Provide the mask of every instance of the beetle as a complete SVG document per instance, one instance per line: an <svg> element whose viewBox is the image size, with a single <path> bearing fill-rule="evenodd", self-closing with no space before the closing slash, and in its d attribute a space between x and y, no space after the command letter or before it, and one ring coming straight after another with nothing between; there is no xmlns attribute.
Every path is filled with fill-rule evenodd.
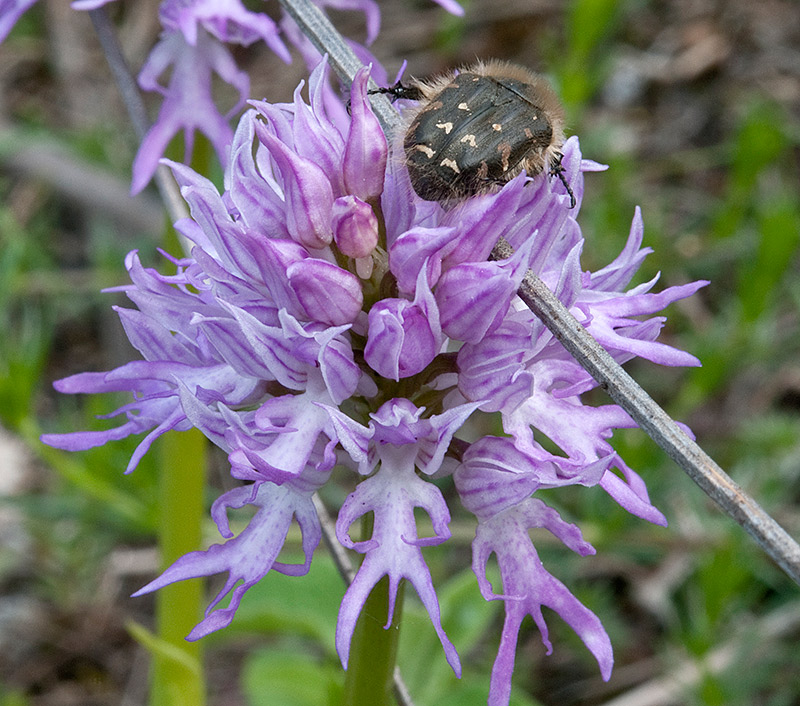
<svg viewBox="0 0 800 706"><path fill-rule="evenodd" d="M418 100L419 105L413 109L403 139L404 156L413 189L423 200L446 202L459 200L494 190L516 176L524 169L530 177L545 172L560 179L570 198L570 209L577 203L561 164L564 138L564 112L556 94L545 78L515 64L493 60L474 64L427 81L413 79L409 86L398 82L394 86L369 92L389 94L394 99Z"/></svg>

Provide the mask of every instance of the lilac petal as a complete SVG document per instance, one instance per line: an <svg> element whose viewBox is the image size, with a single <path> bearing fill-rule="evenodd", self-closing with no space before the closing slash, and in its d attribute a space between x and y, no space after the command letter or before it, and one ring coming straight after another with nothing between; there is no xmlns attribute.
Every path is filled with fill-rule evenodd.
<svg viewBox="0 0 800 706"><path fill-rule="evenodd" d="M351 108L352 120L347 137L343 163L344 181L347 191L363 201L372 201L381 195L388 152L388 145L383 131L370 105L367 94L367 84L371 67L363 67L356 73L351 86Z"/></svg>
<svg viewBox="0 0 800 706"><path fill-rule="evenodd" d="M284 216L284 203L271 184L266 181L257 169L253 154L253 147L255 132L256 111L252 110L246 112L239 124L232 142L229 166L225 174L225 187L232 204L239 213L243 221L253 233L262 237L281 238L289 238Z"/></svg>
<svg viewBox="0 0 800 706"><path fill-rule="evenodd" d="M502 190L494 195L471 198L459 204L445 215L441 220L441 225L456 226L458 235L445 255L445 269L466 262L481 262L486 260L500 236L506 236L509 229L519 220L516 214L520 203L526 197L525 175L521 175L504 186ZM526 237L533 232L532 228L527 230ZM515 250L520 243L511 243Z"/></svg>
<svg viewBox="0 0 800 706"><path fill-rule="evenodd" d="M333 191L329 180L323 171L313 162L298 155L259 124L256 129L259 139L269 150L278 167L283 181L288 229L293 239L309 248L321 248L332 242L331 217L333 201Z"/></svg>
<svg viewBox="0 0 800 706"><path fill-rule="evenodd" d="M366 257L370 255L378 243L379 233L379 224L373 209L366 203L351 195L335 199L333 206L332 219L334 239L339 250L344 254L354 259Z"/></svg>
<svg viewBox="0 0 800 706"><path fill-rule="evenodd" d="M40 435L40 441L46 445L63 450L72 451L81 451L101 446L111 441L120 440L141 431L141 425L135 420L130 420L121 426L105 431L58 433L48 433Z"/></svg>
<svg viewBox="0 0 800 706"><path fill-rule="evenodd" d="M200 274L196 267L192 267L193 272L185 271L171 278L160 275L153 269L142 267L135 251L126 258L126 264L132 285L122 288L144 317L151 322L149 335L143 335L137 345L146 357L153 359L161 358L159 351L176 351L176 359L188 364L205 365L208 361L207 355L198 344L198 331L187 311L201 314L212 313L217 314L220 310L206 293L209 285L207 280L201 284L196 280ZM133 322L138 320L134 314L127 314L125 309L118 309L124 326L128 320L130 330L133 326ZM158 327L175 334L177 341L171 344L158 331ZM170 360L167 356L161 360Z"/></svg>
<svg viewBox="0 0 800 706"><path fill-rule="evenodd" d="M335 434L343 448L358 465L359 474L366 476L373 470L375 464L370 462L368 454L370 440L374 433L374 428L364 426L353 420L335 407L319 404L328 413L335 430ZM373 462L377 462L376 455Z"/></svg>
<svg viewBox="0 0 800 706"><path fill-rule="evenodd" d="M307 105L302 99L301 92L302 83L295 89L293 107L293 118L290 129L293 146L299 155L317 164L329 178L335 195L344 194L344 181L342 171L342 164L345 145L343 136L329 119L323 103L313 91L318 91L322 81L327 81L328 68L327 60L323 58L311 74L309 81L309 89L311 105ZM279 132L278 136L287 144L291 144Z"/></svg>
<svg viewBox="0 0 800 706"><path fill-rule="evenodd" d="M364 12L367 30L367 36L366 41L368 45L374 41L378 34L380 27L380 12L379 7L374 0L321 0L318 4L324 7L332 7L338 10L359 10Z"/></svg>
<svg viewBox="0 0 800 706"><path fill-rule="evenodd" d="M442 414L434 415L425 420L426 425L430 427L430 432L424 436L418 436L419 449L416 462L421 473L430 476L437 473L444 461L445 454L454 435L474 411L479 407L479 402L459 405L445 410Z"/></svg>
<svg viewBox="0 0 800 706"><path fill-rule="evenodd" d="M402 160L393 158L387 161L387 165L383 192L381 198L381 209L383 213L386 229L386 241L389 248L405 232L419 225L417 217L418 209L412 196L413 192L408 171ZM403 154L402 135L395 135L390 152L393 154ZM441 211L439 204L434 204L433 208L437 208Z"/></svg>
<svg viewBox="0 0 800 706"><path fill-rule="evenodd" d="M629 294L595 303L591 305L592 319L587 328L592 335L609 351L623 351L667 366L699 366L700 362L695 356L654 340L665 320L662 316L650 321L654 326L646 327L640 322L626 317L646 315L661 310L673 302L692 295L700 288L707 285L707 281L701 280L684 285L668 288L657 294ZM637 336L635 332L643 332L647 336Z"/></svg>
<svg viewBox="0 0 800 706"><path fill-rule="evenodd" d="M351 637L365 600L376 583L385 575L389 578L390 605L385 627L391 626L397 588L401 579L406 578L414 587L427 611L445 652L446 658L457 676L461 674L460 662L455 648L446 635L441 625L440 611L432 580L419 548L420 544L437 544L449 538L449 511L437 487L418 478L414 472L414 448L400 447L396 454L385 457L377 474L361 482L340 509L337 521L337 536L342 545L367 554L341 603L336 633L336 646L342 665L347 667ZM353 542L348 535L349 526L367 512L375 513L372 538L362 542ZM431 515L435 536L426 540L418 540L414 511L415 506L423 508Z"/></svg>
<svg viewBox="0 0 800 706"><path fill-rule="evenodd" d="M0 43L4 40L24 12L34 4L37 0L4 0L0 5Z"/></svg>
<svg viewBox="0 0 800 706"><path fill-rule="evenodd" d="M558 389L560 379L568 379L570 368L578 365L572 361L558 361L539 362L535 367L534 390L530 398L511 412L503 414L504 430L513 436L518 444L530 448L534 445L531 427L536 428L555 443L576 462L590 464L615 452L607 440L615 428L631 428L636 425L625 411L615 405L592 407L581 403L575 398L558 398L552 391ZM605 472L599 483L620 505L633 514L656 524L666 524L663 514L650 503L642 482L615 456L613 464L623 470L627 483L609 470ZM561 419L570 419L569 425L561 423Z"/></svg>
<svg viewBox="0 0 800 706"><path fill-rule="evenodd" d="M648 330L640 324L634 327L612 329L609 325L605 327L599 319L595 319L587 328L594 338L608 351L614 354L621 352L628 354L626 358L637 356L665 366L677 366L698 367L702 364L697 357L689 353L675 348L669 345L650 340L657 335L665 320L662 316L657 323L657 327L641 341L637 335L618 335L622 332L630 333L639 330Z"/></svg>
<svg viewBox="0 0 800 706"><path fill-rule="evenodd" d="M563 260L560 278L553 290L557 297L561 300L563 304L569 308L573 307L584 290L584 274L581 268L580 259L582 244L577 244L574 248L567 253Z"/></svg>
<svg viewBox="0 0 800 706"><path fill-rule="evenodd" d="M665 516L650 502L645 484L640 477L617 456L613 465L622 470L625 477L624 480L610 470L606 471L601 479L599 484L619 505L632 514L656 525L667 526L668 522Z"/></svg>
<svg viewBox="0 0 800 706"><path fill-rule="evenodd" d="M181 30L189 43L194 44L196 40L198 23L222 42L238 44L248 46L259 39L263 40L285 63L291 63L291 56L279 36L277 26L266 14L247 11L238 0L218 2L212 0L198 3L170 2L163 2L159 14L163 25L167 28L177 28Z"/></svg>
<svg viewBox="0 0 800 706"><path fill-rule="evenodd" d="M440 312L443 331L451 338L475 344L500 325L528 267L533 240L529 239L509 260L497 262L469 263L458 265L443 274L436 286L436 299Z"/></svg>
<svg viewBox="0 0 800 706"><path fill-rule="evenodd" d="M227 440L229 436L230 423L225 414L226 406L217 404L212 411L211 406L200 399L199 390L192 391L185 384L181 383L178 390L182 410L193 426L198 429L213 443L223 450L230 453L231 447Z"/></svg>
<svg viewBox="0 0 800 706"><path fill-rule="evenodd" d="M489 703L500 705L508 702L514 665L517 636L523 618L530 614L539 628L549 655L552 651L541 607L546 606L558 613L576 632L596 658L604 680L609 679L613 663L613 655L609 639L598 618L575 598L564 585L545 570L531 541L528 531L530 527L544 527L581 555L594 553L593 548L583 540L577 527L564 522L555 511L537 500L529 499L515 508L480 523L473 544L473 568L484 596L487 600L505 598L506 615L499 649L492 673ZM494 595L485 575L486 562L492 553L496 555L503 583L503 595Z"/></svg>
<svg viewBox="0 0 800 706"><path fill-rule="evenodd" d="M362 309L363 297L360 282L356 276L332 263L320 259L308 258L288 266L286 272L291 286L308 319L332 326L352 323Z"/></svg>
<svg viewBox="0 0 800 706"><path fill-rule="evenodd" d="M229 307L230 311L238 322L242 333L253 352L254 357L265 365L277 381L290 389L299 390L305 389L307 381L308 367L299 360L295 354L292 342L286 338L281 328L264 325L249 313L239 308Z"/></svg>
<svg viewBox="0 0 800 706"><path fill-rule="evenodd" d="M411 307L410 303L404 300L384 301L375 304L370 310L369 319L370 338L365 349L365 359L369 366L380 375L388 379L399 380L401 376L400 365L400 356L405 341L404 318L405 310Z"/></svg>
<svg viewBox="0 0 800 706"><path fill-rule="evenodd" d="M125 412L129 420L119 427L107 431L85 432L75 432L67 434L47 434L42 437L43 443L68 450L83 450L101 445L109 441L121 439L133 434L149 432L134 451L125 473L131 473L154 439L170 429L186 430L191 426L179 406L175 386L152 377L160 375L170 377L169 370L175 371L181 368L180 364L168 363L147 363L139 361L106 373L82 374L63 379L54 384L57 390L67 393L84 393L128 390L136 394L134 401L112 413L108 418Z"/></svg>
<svg viewBox="0 0 800 706"><path fill-rule="evenodd" d="M447 271L436 287L436 299L440 310L442 327L447 336L454 339L475 343L479 341L490 331L498 327L511 299L515 294L517 288L505 272L494 263L462 265Z"/></svg>
<svg viewBox="0 0 800 706"><path fill-rule="evenodd" d="M637 206L634 213L628 239L621 253L612 263L592 274L590 282L591 289L595 291L621 291L623 287L627 286L648 254L652 252L651 248L641 248L644 228L641 213L641 209Z"/></svg>
<svg viewBox="0 0 800 706"><path fill-rule="evenodd" d="M134 471L140 461L149 450L151 446L160 436L169 431L175 430L180 431L185 431L191 428L184 412L175 406L170 415L163 419L155 428L151 430L137 446L132 455L124 472L127 475Z"/></svg>
<svg viewBox="0 0 800 706"><path fill-rule="evenodd" d="M538 447L523 449L509 438L485 436L473 443L463 456L461 464L455 474L456 486L464 506L481 519L490 518L521 502L540 488L551 488L577 484L589 486L597 485L617 455L612 454L591 464L572 463L567 459L549 453Z"/></svg>
<svg viewBox="0 0 800 706"><path fill-rule="evenodd" d="M509 214L508 224L503 235L517 251L527 239L534 238L530 267L541 275L555 263L560 267L565 255L582 241L579 225L570 217L568 208L558 206L557 197L548 191L545 185L534 186L537 182L526 182L515 212Z"/></svg>
<svg viewBox="0 0 800 706"><path fill-rule="evenodd" d="M195 317L195 321L211 345L224 361L234 369L238 374L266 381L276 379L270 369L256 353L242 334L242 327L235 318L207 317Z"/></svg>
<svg viewBox="0 0 800 706"><path fill-rule="evenodd" d="M55 381L53 387L63 394L86 394L130 390L131 386L129 380L117 378L109 378L110 372L89 372L80 373Z"/></svg>
<svg viewBox="0 0 800 706"><path fill-rule="evenodd" d="M529 399L508 414L504 413L503 422L505 431L519 440L525 440L530 447L532 443L531 427L535 427L571 457L591 461L604 456L613 451L606 439L611 436L613 428L631 428L636 425L626 412L615 405L606 405L595 407L583 404L576 397L560 398L556 394L561 381L568 381L579 364L570 361L542 360L533 367L533 390ZM570 420L567 425L561 420Z"/></svg>
<svg viewBox="0 0 800 706"><path fill-rule="evenodd" d="M335 404L340 404L355 393L361 381L365 378L369 379L355 362L352 347L341 335L346 327L332 328L315 336L316 343L320 346L318 359L320 372L328 394ZM366 389L373 389L367 384Z"/></svg>
<svg viewBox="0 0 800 706"><path fill-rule="evenodd" d="M226 150L232 139L232 132L225 118L218 111L211 95L211 76L213 70L239 91L239 101L232 110L237 110L243 103L249 90L249 81L246 74L237 70L230 54L222 45L204 33L199 34L197 46L187 44L180 33L171 33L164 36L152 51L139 76L139 83L143 90L154 90L163 94L165 98L156 121L144 138L134 161L133 170L132 193L138 193L152 177L168 143L181 129L185 130L188 147L195 129L200 129L214 145L221 162L226 162ZM173 65L169 86L165 89L158 84L157 78L169 65Z"/></svg>
<svg viewBox="0 0 800 706"><path fill-rule="evenodd" d="M245 276L239 277L229 274L197 247L193 252L193 256L207 277L214 280L216 293L223 294L220 298L251 313L264 323L277 325L277 312L284 309L294 315L301 315L302 311L294 291L288 282L287 271L289 266L308 257L308 250L291 240L275 239L254 241L245 236L241 238L234 236L237 252L248 244L251 255L248 269L255 274L250 278Z"/></svg>
<svg viewBox="0 0 800 706"><path fill-rule="evenodd" d="M424 268L419 271L416 296L413 303L403 299L383 299L371 307L369 314L369 335L364 351L365 360L371 368L384 377L396 380L413 375L423 370L435 357L442 345L442 336L435 299L426 282L427 277Z"/></svg>
<svg viewBox="0 0 800 706"><path fill-rule="evenodd" d="M375 427L377 441L379 448L386 444L401 446L417 443L420 437L430 433L429 420L420 420L425 408L418 407L407 398L393 398L384 403L376 412L370 414L372 421L371 426Z"/></svg>
<svg viewBox="0 0 800 706"><path fill-rule="evenodd" d="M70 4L71 8L77 10L89 10L96 9L116 0L73 0Z"/></svg>
<svg viewBox="0 0 800 706"><path fill-rule="evenodd" d="M465 344L459 352L457 360L460 373L458 379L459 390L468 400L481 401L481 410L488 412L503 410L510 412L530 397L534 379L523 363L531 343L531 328L522 323L507 319L500 327L475 344Z"/></svg>
<svg viewBox="0 0 800 706"><path fill-rule="evenodd" d="M561 165L564 177L573 192L576 204L574 210L569 208L570 199L564 186L560 179L553 179L549 180L548 188L556 195L562 207L569 209L570 213L570 217L574 219L580 211L584 193L584 186L583 167L587 166L587 171L602 171L606 166L591 162L585 165L579 146L579 138L573 135L566 140L561 150L562 154Z"/></svg>
<svg viewBox="0 0 800 706"><path fill-rule="evenodd" d="M224 202L213 183L184 165L169 161L163 161L170 167L181 189L181 194L189 206L192 217L201 227L207 241L208 253L220 262L224 269L233 274L250 279L259 279L260 273L258 263L254 256L258 251L245 233L241 225L232 221L228 213Z"/></svg>
<svg viewBox="0 0 800 706"><path fill-rule="evenodd" d="M397 380L415 375L431 362L439 350L439 342L430 327L425 312L404 299L384 300L371 308L369 316L369 338L364 353L364 358L369 366L380 375L391 380Z"/></svg>
<svg viewBox="0 0 800 706"><path fill-rule="evenodd" d="M135 417L119 427L103 432L75 432L64 434L43 434L39 439L44 443L55 448L73 451L84 450L102 445L110 441L119 440L128 436L150 430L134 451L124 472L128 474L134 470L155 439L173 429L184 431L189 429L190 425L182 411L178 408L175 398L166 400L159 400L154 404L144 401L139 405L143 411L141 415Z"/></svg>
<svg viewBox="0 0 800 706"><path fill-rule="evenodd" d="M147 360L162 360L179 361L193 363L197 363L197 355L187 343L140 311L117 307L113 307L119 317L129 341L142 355Z"/></svg>
<svg viewBox="0 0 800 706"><path fill-rule="evenodd" d="M306 467L322 434L329 428L329 418L326 412L313 403L317 401L329 402L327 397L318 400L308 393L300 395L288 395L269 399L256 410L255 427L270 431L274 429L279 433L266 435L261 438L250 429L239 430L233 429L233 437L237 443L231 455L232 463L249 464L266 479L282 484L299 476Z"/></svg>
<svg viewBox="0 0 800 706"><path fill-rule="evenodd" d="M259 381L237 375L227 364L211 364L204 366L185 365L178 362L161 362L133 361L107 373L108 380L112 382L118 379L127 383L127 387L136 393L136 402L149 398L166 398L173 393L177 384L182 383L193 389L202 386L217 393L220 399L229 404L243 404L259 385Z"/></svg>
<svg viewBox="0 0 800 706"><path fill-rule="evenodd" d="M464 10L459 3L455 2L455 0L432 0L435 2L448 12L456 16L464 16Z"/></svg>
<svg viewBox="0 0 800 706"><path fill-rule="evenodd" d="M435 284L441 271L442 254L450 248L456 228L432 228L419 227L410 229L401 235L389 248L389 266L397 281L399 291L404 294L414 292L419 272L424 266L428 271L428 281L431 287Z"/></svg>
<svg viewBox="0 0 800 706"><path fill-rule="evenodd" d="M309 95L311 112L318 117L321 127L325 132L327 139L334 145L336 154L341 158L344 148L344 136L347 132L350 121L350 117L347 113L340 93L332 89L329 77L329 67L326 56L322 57L312 71L309 78ZM377 74L381 74L382 68L373 69L373 77L376 81L380 81ZM366 65L372 62L362 59L361 64ZM355 50L358 56L361 50L356 45ZM324 116L326 120L322 120L320 116Z"/></svg>
<svg viewBox="0 0 800 706"><path fill-rule="evenodd" d="M540 597L541 604L551 608L560 615L581 638L597 660L603 680L608 681L613 667L613 653L610 641L600 621L595 614L578 601L564 584L541 569L537 578L538 588L544 597ZM518 634L523 619L528 615L532 616L542 635L543 642L547 647L547 654L553 653L540 605L534 596L524 601L506 601L506 614L501 635L501 640L492 670L488 702L488 706L504 706L509 703Z"/></svg>
<svg viewBox="0 0 800 706"><path fill-rule="evenodd" d="M206 610L205 617L186 638L192 642L230 624L245 592L262 578L275 564L293 517L297 519L303 534L304 563L296 566L292 573L304 573L308 571L314 548L318 545L321 533L309 492L298 493L289 485L277 486L270 483L262 483L254 495L251 488L241 487L228 492L216 501L215 507L241 507L246 504L255 505L258 509L245 530L236 537L221 544L212 545L208 550L191 552L178 559L163 574L134 593L134 597L149 593L177 581L228 572L228 580ZM229 607L213 610L229 592L231 596Z"/></svg>

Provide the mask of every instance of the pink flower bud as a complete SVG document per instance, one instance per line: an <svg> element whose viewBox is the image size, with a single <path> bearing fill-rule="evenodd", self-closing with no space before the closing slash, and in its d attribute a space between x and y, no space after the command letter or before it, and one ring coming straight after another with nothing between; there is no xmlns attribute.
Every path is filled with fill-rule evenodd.
<svg viewBox="0 0 800 706"><path fill-rule="evenodd" d="M375 247L378 241L378 221L372 209L368 204L354 196L349 195L338 198L334 201L332 212L332 227L336 244L342 253L353 258L360 258L368 256Z"/></svg>

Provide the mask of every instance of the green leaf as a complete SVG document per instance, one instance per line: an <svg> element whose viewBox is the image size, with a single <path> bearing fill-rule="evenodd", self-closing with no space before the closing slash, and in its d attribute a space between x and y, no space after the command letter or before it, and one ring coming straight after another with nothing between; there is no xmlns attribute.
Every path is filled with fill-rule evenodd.
<svg viewBox="0 0 800 706"><path fill-rule="evenodd" d="M323 664L306 653L274 649L260 649L250 655L244 665L242 673L242 686L249 706L332 706L340 701L343 681L343 675L341 669L332 664Z"/></svg>

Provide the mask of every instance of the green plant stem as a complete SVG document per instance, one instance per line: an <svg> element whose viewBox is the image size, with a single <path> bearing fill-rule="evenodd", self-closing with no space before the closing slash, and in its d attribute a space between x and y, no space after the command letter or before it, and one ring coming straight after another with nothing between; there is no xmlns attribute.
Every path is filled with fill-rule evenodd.
<svg viewBox="0 0 800 706"><path fill-rule="evenodd" d="M374 587L366 601L359 617L351 642L343 703L347 706L390 706L393 702L393 679L398 645L405 580L399 586L393 619L390 627L386 630L389 602L389 579L385 576Z"/></svg>
<svg viewBox="0 0 800 706"><path fill-rule="evenodd" d="M205 482L206 452L206 440L197 429L185 432L165 434L159 441L160 473L159 490L159 543L164 569L185 553L195 550L200 546L202 521L204 514L203 498ZM156 631L159 640L175 648L181 658L177 659L160 650L153 655L151 706L204 706L206 699L201 657L201 642L186 642L185 637L201 618L203 595L203 582L197 578L165 586L156 593Z"/></svg>

